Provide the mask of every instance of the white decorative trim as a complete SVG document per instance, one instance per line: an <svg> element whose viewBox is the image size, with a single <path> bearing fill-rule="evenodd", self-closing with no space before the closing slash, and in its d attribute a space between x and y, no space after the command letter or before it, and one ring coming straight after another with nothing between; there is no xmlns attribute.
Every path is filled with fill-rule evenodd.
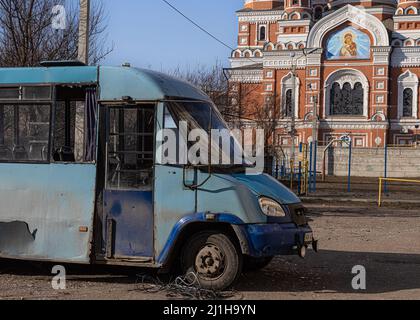
<svg viewBox="0 0 420 320"><path fill-rule="evenodd" d="M403 119L403 93L405 89L413 89L413 103L412 118L417 119L418 117L418 92L419 80L417 75L413 73L409 70L400 75L398 79L398 119Z"/></svg>
<svg viewBox="0 0 420 320"><path fill-rule="evenodd" d="M261 63L262 65L263 61L263 58L248 58L250 59L244 58L231 58L229 59L231 67L231 68L235 68L246 67Z"/></svg>
<svg viewBox="0 0 420 320"><path fill-rule="evenodd" d="M282 34L277 37L278 42L286 42L290 41L297 42L306 42L307 40L307 33L298 33L300 34L294 33L296 34Z"/></svg>
<svg viewBox="0 0 420 320"><path fill-rule="evenodd" d="M381 21L374 16L369 14L365 11L350 5L347 5L326 16L316 23L309 33L308 40L308 48L322 48L323 40L327 33L346 22L349 21L370 32L374 40L373 46L389 46L389 38L387 29Z"/></svg>
<svg viewBox="0 0 420 320"><path fill-rule="evenodd" d="M288 74L284 76L281 80L281 94L282 103L281 105L283 109L285 106L286 91L290 89L293 90L293 75L290 71ZM295 117L298 118L299 114L299 108L300 86L300 79L296 75L295 80L294 98L295 100Z"/></svg>
<svg viewBox="0 0 420 320"><path fill-rule="evenodd" d="M402 47L398 48L394 48L391 59L391 65L394 67L419 67L420 65L420 47Z"/></svg>
<svg viewBox="0 0 420 320"><path fill-rule="evenodd" d="M358 0L334 0L331 5L332 7L332 8L343 5L348 4L355 3L356 5L360 3L362 1ZM391 6L395 6L395 1L393 0L381 0L377 2L383 4L387 4Z"/></svg>
<svg viewBox="0 0 420 320"><path fill-rule="evenodd" d="M331 129L338 130L336 129L349 130L362 130L383 129L387 129L389 126L388 122L384 123L372 122L369 120L352 119L352 120L347 119L343 121L338 121L338 118L333 120L321 120L319 128L324 129Z"/></svg>
<svg viewBox="0 0 420 320"><path fill-rule="evenodd" d="M409 38L405 40L403 44L405 48L406 47L410 47L415 46L415 40L410 38Z"/></svg>
<svg viewBox="0 0 420 320"><path fill-rule="evenodd" d="M329 75L324 84L324 94L325 100L324 107L325 117L329 117L331 114L330 96L333 83L339 83L341 88L345 83L351 83L352 89L357 82L361 83L364 90L363 117L368 117L369 97L369 84L368 80L364 74L358 70L354 69L341 69L336 71Z"/></svg>
<svg viewBox="0 0 420 320"><path fill-rule="evenodd" d="M390 54L392 50L392 47L372 47L373 56L373 60L374 64L384 65L388 65L390 60Z"/></svg>
<svg viewBox="0 0 420 320"><path fill-rule="evenodd" d="M387 119L386 115L382 112L384 111L379 111L377 112L372 116L371 121L375 122L379 122L374 119L377 117L381 118L380 119L380 122L385 122Z"/></svg>
<svg viewBox="0 0 420 320"><path fill-rule="evenodd" d="M298 26L311 26L312 22L309 20L288 20L286 21L278 21L278 23L279 27L283 27Z"/></svg>
<svg viewBox="0 0 420 320"><path fill-rule="evenodd" d="M245 22L250 23L275 23L278 21L283 19L283 11L251 11L249 12L241 12L237 13L239 22L241 23Z"/></svg>
<svg viewBox="0 0 420 320"><path fill-rule="evenodd" d="M418 13L418 11L416 7L412 6L406 8L404 13L407 14L408 14L409 9L410 10L413 10L414 11L414 15L417 15Z"/></svg>
<svg viewBox="0 0 420 320"><path fill-rule="evenodd" d="M420 21L420 16L418 15L410 15L406 16L405 15L401 16L394 16L393 18L394 22L398 23L399 22L416 22Z"/></svg>
<svg viewBox="0 0 420 320"><path fill-rule="evenodd" d="M245 70L242 69L238 70L229 70L230 78L229 80L232 82L245 83L250 83L255 84L262 83L263 79L263 70Z"/></svg>

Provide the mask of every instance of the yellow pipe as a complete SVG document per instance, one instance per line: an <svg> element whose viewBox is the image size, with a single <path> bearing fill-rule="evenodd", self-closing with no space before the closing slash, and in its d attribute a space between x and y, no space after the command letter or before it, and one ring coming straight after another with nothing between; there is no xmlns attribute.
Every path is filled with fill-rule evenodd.
<svg viewBox="0 0 420 320"><path fill-rule="evenodd" d="M378 204L380 208L382 205L382 186L384 181L390 182L394 182L413 183L419 183L420 185L420 180L403 179L391 178L384 178L380 177L379 180L379 191Z"/></svg>
<svg viewBox="0 0 420 320"><path fill-rule="evenodd" d="M383 181L381 177L379 180L379 190L378 205L380 208L382 205L382 183Z"/></svg>

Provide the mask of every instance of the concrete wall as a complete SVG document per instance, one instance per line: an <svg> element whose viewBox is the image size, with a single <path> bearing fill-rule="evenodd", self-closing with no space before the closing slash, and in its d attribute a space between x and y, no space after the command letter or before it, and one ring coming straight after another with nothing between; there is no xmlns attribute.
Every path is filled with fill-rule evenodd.
<svg viewBox="0 0 420 320"><path fill-rule="evenodd" d="M388 177L399 178L420 178L420 147L418 148L388 148ZM383 148L356 148L352 150L352 176L359 177L383 177L385 173L385 152ZM349 165L349 150L345 148L330 148L326 154L326 174L336 176L347 176ZM318 152L317 171L322 172L322 159L324 147L319 147ZM286 149L286 154L289 155L291 151Z"/></svg>

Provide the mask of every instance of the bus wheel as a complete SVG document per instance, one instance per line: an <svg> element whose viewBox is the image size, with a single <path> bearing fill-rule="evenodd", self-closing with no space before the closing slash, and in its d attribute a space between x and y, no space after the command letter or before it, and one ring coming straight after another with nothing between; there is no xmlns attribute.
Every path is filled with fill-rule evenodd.
<svg viewBox="0 0 420 320"><path fill-rule="evenodd" d="M181 264L183 272L187 275L192 272L196 275L200 286L205 289L220 290L225 290L232 286L237 280L241 274L242 270L242 254L240 250L228 236L224 234L215 232L202 232L196 234L189 239L183 248L181 256Z"/></svg>
<svg viewBox="0 0 420 320"><path fill-rule="evenodd" d="M245 256L244 259L244 272L250 272L257 271L263 269L269 265L275 257L253 258L255 257Z"/></svg>

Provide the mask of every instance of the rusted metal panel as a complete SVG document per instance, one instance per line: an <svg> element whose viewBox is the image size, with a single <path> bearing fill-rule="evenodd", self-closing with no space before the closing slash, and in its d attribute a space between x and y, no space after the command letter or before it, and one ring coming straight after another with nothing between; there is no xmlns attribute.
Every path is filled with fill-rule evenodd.
<svg viewBox="0 0 420 320"><path fill-rule="evenodd" d="M52 260L60 262L89 263L93 225L95 193L96 165L89 164L0 164L0 257L34 260Z"/></svg>
<svg viewBox="0 0 420 320"><path fill-rule="evenodd" d="M161 255L173 229L176 225L183 217L196 213L196 191L185 188L183 184L183 168L158 165L155 169L155 196L154 200L155 212L155 254L157 258Z"/></svg>
<svg viewBox="0 0 420 320"><path fill-rule="evenodd" d="M153 195L151 191L143 191L117 190L115 191L105 191L104 196L104 207L106 214L107 224L106 222L107 229L104 234L104 238L107 239L107 258L153 257L153 200L152 202Z"/></svg>

